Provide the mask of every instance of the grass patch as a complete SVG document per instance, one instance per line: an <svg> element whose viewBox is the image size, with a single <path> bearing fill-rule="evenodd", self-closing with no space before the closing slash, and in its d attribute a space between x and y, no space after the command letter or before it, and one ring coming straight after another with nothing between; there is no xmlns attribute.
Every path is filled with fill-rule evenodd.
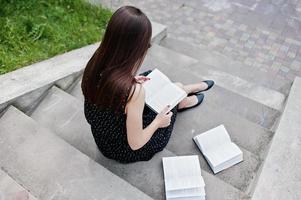
<svg viewBox="0 0 301 200"><path fill-rule="evenodd" d="M100 40L104 32L107 23L112 14L109 10L91 5L83 0L0 0L0 75L15 70L19 68L54 56L86 45L91 44Z"/></svg>

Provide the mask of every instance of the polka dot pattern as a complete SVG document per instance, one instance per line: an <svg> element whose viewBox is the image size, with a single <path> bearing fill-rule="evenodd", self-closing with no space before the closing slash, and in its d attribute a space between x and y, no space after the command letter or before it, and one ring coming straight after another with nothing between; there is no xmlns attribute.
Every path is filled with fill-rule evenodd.
<svg viewBox="0 0 301 200"><path fill-rule="evenodd" d="M107 109L102 109L93 104L92 104L85 100L85 116L91 127L91 130L95 141L99 149L103 155L109 158L125 163L140 161L146 161L151 159L157 152L162 151L167 144L170 138L176 118L176 107L171 111L174 113L171 120L171 124L167 127L157 129L149 141L141 148L135 151L131 149L129 145L127 140L126 123L126 114L121 112L117 114L111 110ZM156 117L156 113L146 106L145 105L143 113L143 128L147 127L153 120Z"/></svg>

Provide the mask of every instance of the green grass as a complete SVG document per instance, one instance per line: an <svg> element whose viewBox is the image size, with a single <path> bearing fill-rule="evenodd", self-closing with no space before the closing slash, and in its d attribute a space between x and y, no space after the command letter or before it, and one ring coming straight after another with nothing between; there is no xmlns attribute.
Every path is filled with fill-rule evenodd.
<svg viewBox="0 0 301 200"><path fill-rule="evenodd" d="M0 0L0 75L15 70L19 68L54 56L95 42L100 40L104 32L107 23L111 15L109 10L90 5L83 0Z"/></svg>

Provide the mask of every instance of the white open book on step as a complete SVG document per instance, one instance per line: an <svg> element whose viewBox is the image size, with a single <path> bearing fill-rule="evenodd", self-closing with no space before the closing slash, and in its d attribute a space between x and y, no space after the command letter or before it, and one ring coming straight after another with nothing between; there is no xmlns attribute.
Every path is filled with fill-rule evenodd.
<svg viewBox="0 0 301 200"><path fill-rule="evenodd" d="M223 124L217 127L196 136L193 139L205 157L214 173L217 173L234 165L242 161L243 161L243 153L237 145L232 142L228 133Z"/></svg>
<svg viewBox="0 0 301 200"><path fill-rule="evenodd" d="M190 156L163 157L163 164L166 198L168 200L177 200L181 199L198 200L205 200L205 184L201 174L201 170L198 157L199 156L194 155Z"/></svg>
<svg viewBox="0 0 301 200"><path fill-rule="evenodd" d="M151 79L143 83L143 86L145 90L145 101L148 106L153 110L158 113L159 113L168 105L170 105L170 110L174 107L182 100L187 96L186 92L181 88L176 85L170 81L170 79L160 71L158 69L154 69L151 73L146 76L150 78Z"/></svg>

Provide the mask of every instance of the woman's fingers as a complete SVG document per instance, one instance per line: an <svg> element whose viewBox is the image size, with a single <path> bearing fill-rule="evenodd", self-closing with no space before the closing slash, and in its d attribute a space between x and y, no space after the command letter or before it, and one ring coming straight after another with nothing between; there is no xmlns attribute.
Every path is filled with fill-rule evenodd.
<svg viewBox="0 0 301 200"><path fill-rule="evenodd" d="M161 114L165 115L166 114L169 112L170 106L171 105L167 105L161 112Z"/></svg>
<svg viewBox="0 0 301 200"><path fill-rule="evenodd" d="M168 112L167 116L170 118L172 117L173 113L174 112L169 111L171 112Z"/></svg>
<svg viewBox="0 0 301 200"><path fill-rule="evenodd" d="M136 76L135 78L137 82L142 83L143 83L148 80L150 80L150 78L145 76Z"/></svg>

